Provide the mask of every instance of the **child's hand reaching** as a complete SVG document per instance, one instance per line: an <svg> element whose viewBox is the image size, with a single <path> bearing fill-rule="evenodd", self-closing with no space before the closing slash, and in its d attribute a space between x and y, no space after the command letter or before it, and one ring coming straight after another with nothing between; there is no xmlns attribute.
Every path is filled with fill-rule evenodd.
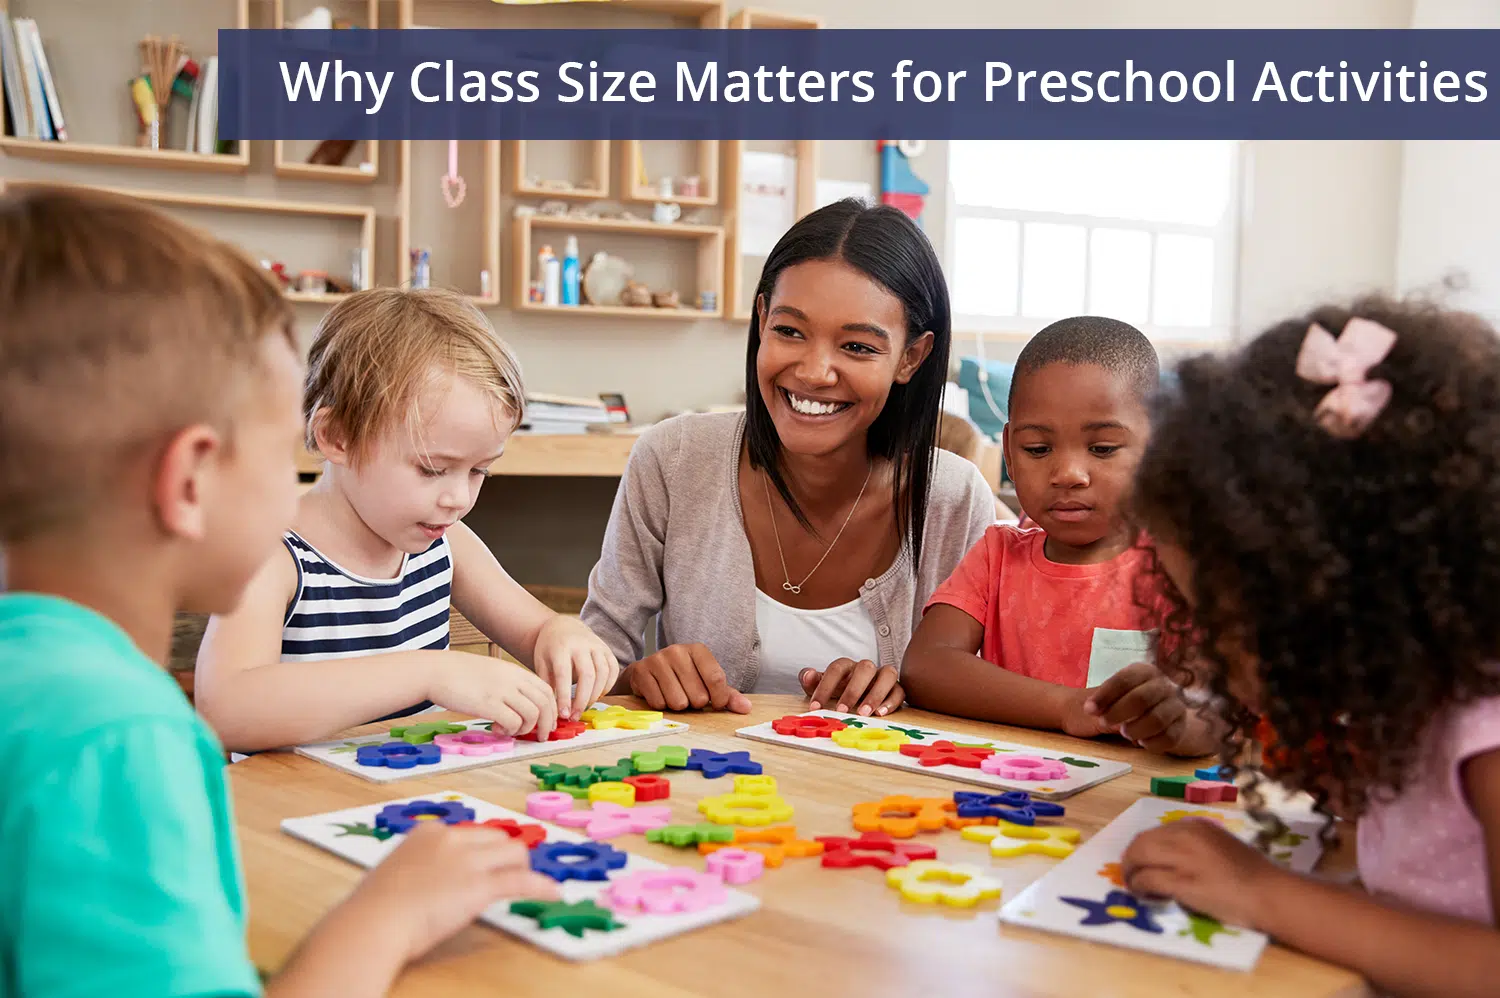
<svg viewBox="0 0 1500 998"><path fill-rule="evenodd" d="M426 698L447 709L489 719L494 722L495 729L509 735L525 734L535 730L540 740L545 740L557 726L557 699L548 683L531 671L513 663L460 652L444 653L434 673Z"/></svg>
<svg viewBox="0 0 1500 998"><path fill-rule="evenodd" d="M533 653L535 673L550 684L555 696L558 717L577 718L613 687L619 672L618 662L605 643L578 619L558 613L543 625L537 636Z"/></svg>
<svg viewBox="0 0 1500 998"><path fill-rule="evenodd" d="M1122 856L1122 871L1128 890L1144 899L1168 898L1226 923L1257 929L1262 925L1264 899L1277 890L1282 879L1293 876L1211 820L1186 818L1138 835Z"/></svg>
<svg viewBox="0 0 1500 998"><path fill-rule="evenodd" d="M831 663L825 670L803 669L799 675L799 681L810 699L809 709L816 710L834 703L839 711L868 715L884 716L900 708L906 695L898 680L898 671L892 666L877 667L867 659L857 663L845 657Z"/></svg>
<svg viewBox="0 0 1500 998"><path fill-rule="evenodd" d="M1207 755L1215 748L1215 740L1210 727L1182 698L1180 688L1150 663L1137 662L1122 669L1084 697L1082 710L1097 719L1098 733L1114 730L1141 747L1156 753L1189 756Z"/></svg>

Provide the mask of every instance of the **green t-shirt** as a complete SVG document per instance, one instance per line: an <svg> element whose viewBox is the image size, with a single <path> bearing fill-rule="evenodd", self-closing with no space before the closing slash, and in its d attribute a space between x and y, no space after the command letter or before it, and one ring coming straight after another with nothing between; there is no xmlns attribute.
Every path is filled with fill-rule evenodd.
<svg viewBox="0 0 1500 998"><path fill-rule="evenodd" d="M0 998L255 996L261 988L246 951L243 892L219 741L194 712L172 678L140 652L126 634L103 615L50 595L0 594L0 703L6 707L0 733Z"/></svg>

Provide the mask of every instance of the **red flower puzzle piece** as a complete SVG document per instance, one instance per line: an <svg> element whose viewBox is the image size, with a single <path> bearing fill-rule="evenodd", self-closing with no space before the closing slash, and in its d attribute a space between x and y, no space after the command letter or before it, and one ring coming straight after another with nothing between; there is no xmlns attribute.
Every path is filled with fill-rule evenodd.
<svg viewBox="0 0 1500 998"><path fill-rule="evenodd" d="M910 743L901 746L899 751L902 755L913 757L923 766L953 765L968 768L979 768L984 759L996 753L992 748L958 746L950 741L941 740L930 744Z"/></svg>
<svg viewBox="0 0 1500 998"><path fill-rule="evenodd" d="M511 838L518 839L529 849L545 841L547 836L547 831L543 826L535 824L523 824L510 819L495 818L477 824L481 827L492 828L506 832ZM475 822L461 822L462 825L473 825Z"/></svg>
<svg viewBox="0 0 1500 998"><path fill-rule="evenodd" d="M843 729L848 726L837 719L813 715L787 715L772 722L772 730L779 734L805 738L829 737L835 732Z"/></svg>
<svg viewBox="0 0 1500 998"><path fill-rule="evenodd" d="M820 836L815 839L826 847L821 862L822 866L839 869L868 866L883 870L902 867L915 860L934 859L938 853L933 847L893 841L890 836L879 832L866 832L857 839L839 836Z"/></svg>
<svg viewBox="0 0 1500 998"><path fill-rule="evenodd" d="M587 730L589 726L583 721L559 720L556 725L548 740L553 741L570 739L575 737ZM515 736L518 740L531 741L538 741L537 732L534 730L526 734Z"/></svg>

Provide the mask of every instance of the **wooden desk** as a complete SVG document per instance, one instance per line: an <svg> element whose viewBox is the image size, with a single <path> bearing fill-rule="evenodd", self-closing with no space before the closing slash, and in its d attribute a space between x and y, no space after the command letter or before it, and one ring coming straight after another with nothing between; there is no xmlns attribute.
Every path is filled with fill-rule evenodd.
<svg viewBox="0 0 1500 998"><path fill-rule="evenodd" d="M491 474L512 476L603 477L620 477L624 472L627 458L638 436L632 433L555 435L537 435L517 433L508 438L503 456L490 467ZM322 460L300 449L297 461L299 474L314 476L322 473Z"/></svg>
<svg viewBox="0 0 1500 998"><path fill-rule="evenodd" d="M1355 975L1272 945L1252 973L1243 974L997 924L994 901L967 912L903 903L876 869L826 870L815 860L790 859L747 887L765 901L762 909L751 916L601 961L571 965L486 926L472 925L402 977L392 995L434 997L473 993L542 998L585 993L616 998L755 998L815 994L829 998L962 998L970 995L1063 998L1201 998L1244 995L1283 998L1352 998L1369 993ZM436 778L416 778L381 787L289 753L269 753L228 767L249 891L250 954L262 969L278 968L319 918L346 895L363 873L357 867L278 831L280 820L450 788L517 810L536 785L525 764L500 764ZM800 835L851 834L850 805L900 791L939 796L968 786L928 775L906 776L893 770L736 738L733 729L804 709L802 698L758 696L752 715L687 714L690 732L630 744L634 749L665 740L723 750L747 749L777 778L782 795L796 807ZM1067 800L1068 822L1091 835L1147 790L1150 776L1189 772L1192 766L1131 750L1088 742L1086 752L1132 762L1134 772ZM941 858L990 866L1001 875L1009 899L1056 862L1038 857L992 862L985 846L946 832L924 839L938 845ZM963 722L913 711L900 715L913 723L1012 739L1058 751L1085 751L1075 739ZM687 773L674 776L672 803L677 821L696 821L696 800L728 789L728 779L712 781ZM678 865L702 866L699 856L628 836L616 843L629 851ZM612 762L625 752L616 746L547 757L568 764Z"/></svg>

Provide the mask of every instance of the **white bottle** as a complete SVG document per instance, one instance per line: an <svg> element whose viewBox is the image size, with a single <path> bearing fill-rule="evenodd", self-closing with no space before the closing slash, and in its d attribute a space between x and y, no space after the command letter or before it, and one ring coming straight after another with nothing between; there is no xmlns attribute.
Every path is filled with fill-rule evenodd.
<svg viewBox="0 0 1500 998"><path fill-rule="evenodd" d="M543 245L538 256L540 274L543 285L543 304L550 306L560 305L561 285L561 265L550 245Z"/></svg>

